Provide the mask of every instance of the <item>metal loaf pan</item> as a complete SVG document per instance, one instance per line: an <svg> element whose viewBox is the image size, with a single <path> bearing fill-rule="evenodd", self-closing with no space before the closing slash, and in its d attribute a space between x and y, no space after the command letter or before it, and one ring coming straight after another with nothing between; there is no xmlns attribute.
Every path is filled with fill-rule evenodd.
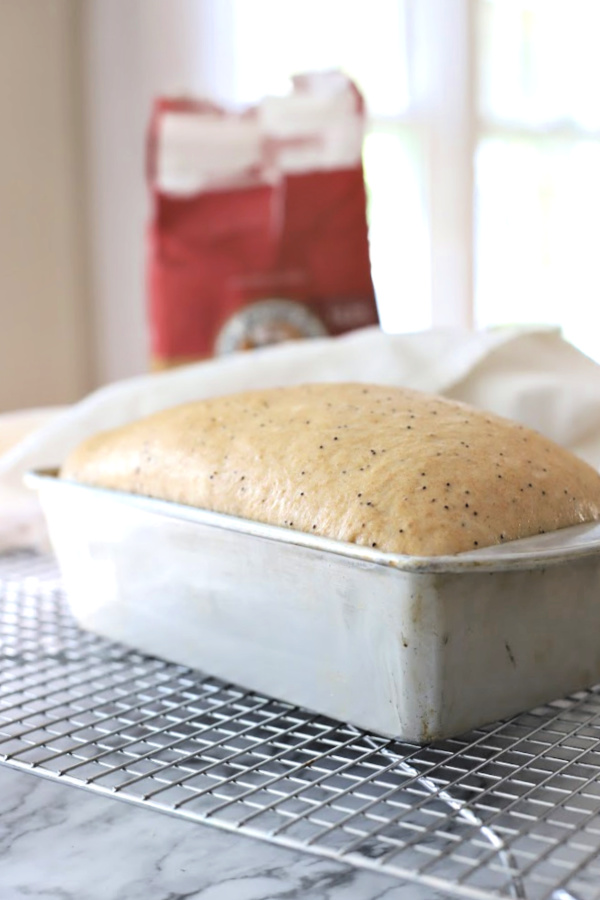
<svg viewBox="0 0 600 900"><path fill-rule="evenodd" d="M73 613L82 627L147 652L376 732L421 743L454 735L600 682L600 524L585 525L455 556L423 558L396 555L181 505L65 482L50 473L31 473L27 482L39 493Z"/></svg>

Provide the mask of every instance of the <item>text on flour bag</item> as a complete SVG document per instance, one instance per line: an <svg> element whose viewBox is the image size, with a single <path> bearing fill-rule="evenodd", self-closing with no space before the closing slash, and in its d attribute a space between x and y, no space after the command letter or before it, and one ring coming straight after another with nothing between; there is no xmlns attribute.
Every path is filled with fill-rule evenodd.
<svg viewBox="0 0 600 900"><path fill-rule="evenodd" d="M285 340L336 334L378 323L369 256L365 185L361 154L365 122L364 101L353 84L338 72L296 76L289 96L268 98L238 114L203 100L157 99L150 125L148 167L152 209L148 238L147 274L152 358L159 367Z"/></svg>

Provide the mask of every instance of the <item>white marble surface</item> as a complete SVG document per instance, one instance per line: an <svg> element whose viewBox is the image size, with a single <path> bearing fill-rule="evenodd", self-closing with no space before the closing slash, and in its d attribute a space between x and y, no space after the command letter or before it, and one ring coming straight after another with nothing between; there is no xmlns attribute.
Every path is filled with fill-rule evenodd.
<svg viewBox="0 0 600 900"><path fill-rule="evenodd" d="M0 900L292 900L297 897L312 900L447 900L441 894L385 876L273 845L134 806L0 765Z"/></svg>

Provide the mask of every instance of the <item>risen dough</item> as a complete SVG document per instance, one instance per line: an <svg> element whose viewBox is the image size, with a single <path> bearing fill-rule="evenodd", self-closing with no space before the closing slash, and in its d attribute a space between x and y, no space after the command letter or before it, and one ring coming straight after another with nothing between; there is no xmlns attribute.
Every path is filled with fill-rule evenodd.
<svg viewBox="0 0 600 900"><path fill-rule="evenodd" d="M179 406L89 439L69 456L61 472L63 478L188 504L392 552L419 555L453 554L597 519L600 515L600 474L572 454L525 427L458 403L406 389L347 383L306 385L237 394Z"/></svg>

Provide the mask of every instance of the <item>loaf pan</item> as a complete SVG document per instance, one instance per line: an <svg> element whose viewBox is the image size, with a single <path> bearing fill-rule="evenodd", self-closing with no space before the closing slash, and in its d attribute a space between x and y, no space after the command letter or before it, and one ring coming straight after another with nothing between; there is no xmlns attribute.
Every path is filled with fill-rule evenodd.
<svg viewBox="0 0 600 900"><path fill-rule="evenodd" d="M427 558L396 555L182 505L63 481L52 472L29 473L27 483L38 491L72 611L82 627L138 649L384 735L422 743L452 736L600 682L600 523L577 526L549 534L453 556Z"/></svg>

